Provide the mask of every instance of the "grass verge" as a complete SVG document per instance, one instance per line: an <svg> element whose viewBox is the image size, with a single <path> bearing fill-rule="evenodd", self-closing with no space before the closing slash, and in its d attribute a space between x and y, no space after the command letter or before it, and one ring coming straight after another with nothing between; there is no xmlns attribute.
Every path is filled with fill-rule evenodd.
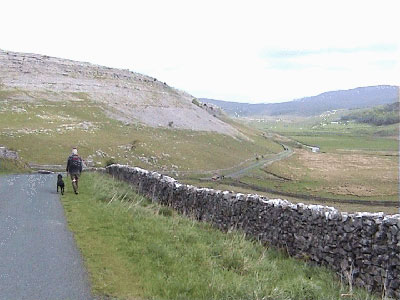
<svg viewBox="0 0 400 300"><path fill-rule="evenodd" d="M169 208L156 205L136 194L128 185L97 174L83 174L80 184L80 195L74 195L68 185L66 194L62 198L70 229L74 232L76 241L82 253L89 272L93 290L96 294L125 299L340 299L340 294L348 292L334 274L324 268L310 266L305 262L289 258L282 252L267 248L237 232L222 233L208 225L181 216ZM356 290L351 299L374 299L367 292Z"/></svg>
<svg viewBox="0 0 400 300"><path fill-rule="evenodd" d="M27 173L31 171L25 164L17 160L13 160L0 158L0 175L5 174L25 173Z"/></svg>

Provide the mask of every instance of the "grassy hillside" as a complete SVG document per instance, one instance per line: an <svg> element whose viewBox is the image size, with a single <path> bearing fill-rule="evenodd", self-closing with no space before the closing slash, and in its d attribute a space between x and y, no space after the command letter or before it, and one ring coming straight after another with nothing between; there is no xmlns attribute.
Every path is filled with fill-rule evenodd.
<svg viewBox="0 0 400 300"><path fill-rule="evenodd" d="M81 95L81 101L54 102L43 100L32 102L13 101L1 100L0 113L0 144L18 150L19 154L25 161L46 164L64 164L72 146L77 146L84 159L93 160L95 165L101 166L111 158L120 163L126 163L147 168L167 171L186 170L211 170L230 167L244 160L253 159L258 155L279 152L281 146L261 136L261 132L231 123L244 133L237 137L208 132L148 127L141 124L128 124L107 117L101 105L86 99Z"/></svg>
<svg viewBox="0 0 400 300"><path fill-rule="evenodd" d="M156 205L135 194L128 185L96 174L83 174L80 186L81 191L78 196L74 195L68 185L63 201L69 225L74 234L88 270L92 286L96 294L119 299L253 299L341 299L341 293L349 293L349 288L341 283L338 277L326 269L308 265L305 261L296 260L285 255L283 251L268 248L247 238L239 232L223 233L214 229L210 225L179 216L169 208ZM374 299L373 295L361 290L354 290L351 299Z"/></svg>
<svg viewBox="0 0 400 300"><path fill-rule="evenodd" d="M382 125L386 125L395 124L400 122L399 110L400 102L394 102L396 103L389 104L382 106L376 107L369 109L359 110L350 113L346 115L341 118L342 121L355 121L361 123L373 124L378 126Z"/></svg>

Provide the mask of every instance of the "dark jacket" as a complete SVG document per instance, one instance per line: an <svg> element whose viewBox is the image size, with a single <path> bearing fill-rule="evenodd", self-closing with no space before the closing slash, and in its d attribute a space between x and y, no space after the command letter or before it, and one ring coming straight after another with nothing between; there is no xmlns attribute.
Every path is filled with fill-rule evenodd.
<svg viewBox="0 0 400 300"><path fill-rule="evenodd" d="M69 156L67 163L66 171L71 174L78 174L82 172L82 160L80 156L72 154L72 155Z"/></svg>

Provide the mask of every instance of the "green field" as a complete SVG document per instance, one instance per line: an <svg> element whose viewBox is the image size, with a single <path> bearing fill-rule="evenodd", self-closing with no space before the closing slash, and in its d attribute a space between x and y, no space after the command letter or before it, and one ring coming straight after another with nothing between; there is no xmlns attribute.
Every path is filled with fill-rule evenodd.
<svg viewBox="0 0 400 300"><path fill-rule="evenodd" d="M399 124L386 125L382 126L377 126L369 124L352 122L343 122L338 120L345 112L340 111L333 115L309 117L308 118L302 117L285 116L279 117L270 117L263 119L254 120L250 119L241 120L248 124L263 131L276 132L286 136L304 136L308 137L317 136L336 136L334 135L356 137L360 138L365 137L374 137L378 139L387 137L394 139L398 138L399 130ZM357 147L357 142L354 146Z"/></svg>
<svg viewBox="0 0 400 300"><path fill-rule="evenodd" d="M341 299L341 293L349 293L349 287L342 284L337 276L325 268L310 266L306 262L288 257L284 252L269 248L247 238L240 232L223 233L213 228L209 224L197 222L191 219L180 216L168 207L162 207L152 203L134 193L128 185L97 174L88 174L82 176L80 184L80 195L73 195L68 182L66 192L62 198L70 229L74 232L75 238L84 258L95 294L118 299L234 299ZM351 299L375 299L371 294L361 290L354 290Z"/></svg>
<svg viewBox="0 0 400 300"><path fill-rule="evenodd" d="M320 147L321 151L326 152L338 151L342 150L379 151L395 151L398 147L398 141L392 139L370 136L362 136L340 135L332 135L326 134L317 133L310 135L296 135L294 134L290 136L296 140L308 145L316 145Z"/></svg>
<svg viewBox="0 0 400 300"><path fill-rule="evenodd" d="M0 143L10 148L17 149L21 157L28 162L43 164L64 164L72 146L77 146L84 159L90 158L96 166L102 166L111 158L118 162L166 172L191 170L200 171L232 167L243 161L255 159L256 155L275 153L280 151L281 147L272 141L264 138L259 131L237 124L237 129L245 133L240 136L234 137L214 133L149 127L139 124L125 124L107 117L103 109L99 104L86 100L82 95L82 101L72 102L61 102L37 101L33 103L10 101L2 101L0 111Z"/></svg>

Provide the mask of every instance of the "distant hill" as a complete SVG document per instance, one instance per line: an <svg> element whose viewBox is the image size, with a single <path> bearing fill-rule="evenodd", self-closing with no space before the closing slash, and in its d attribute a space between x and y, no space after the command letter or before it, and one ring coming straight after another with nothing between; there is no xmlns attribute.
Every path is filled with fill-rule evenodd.
<svg viewBox="0 0 400 300"><path fill-rule="evenodd" d="M316 96L302 98L287 102L279 103L268 103L254 104L233 102L202 98L200 100L205 103L210 103L219 106L228 114L234 116L258 116L267 115L271 116L288 115L310 116L317 115L330 110L346 109L367 108L391 103L399 101L399 86L394 86L383 85L379 86L361 87L355 89L334 91L326 92Z"/></svg>

